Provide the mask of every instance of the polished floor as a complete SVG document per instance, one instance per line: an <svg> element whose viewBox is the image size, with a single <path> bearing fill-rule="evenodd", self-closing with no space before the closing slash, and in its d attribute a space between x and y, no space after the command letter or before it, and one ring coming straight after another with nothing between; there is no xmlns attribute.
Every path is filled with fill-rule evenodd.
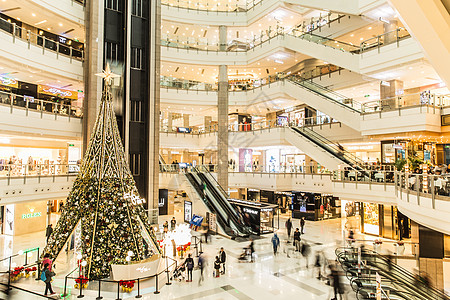
<svg viewBox="0 0 450 300"><path fill-rule="evenodd" d="M160 294L154 295L154 287L144 287L142 291L143 299L268 299L291 299L301 297L301 299L332 299L332 288L323 280L316 279L317 274L313 267L315 250L323 250L331 264L335 259L334 250L342 245L343 233L342 228L348 225L350 220L342 219L313 222L307 222L303 239L309 243L313 251L309 258L310 267L306 268L307 260L298 253L293 251L292 243L287 243L287 235L284 228L285 218L281 217L279 221L280 227L278 231L281 241L281 247L275 256L273 252L271 241L272 233L255 240L256 259L254 263L244 262L239 262L238 258L249 241L233 241L218 235L211 237L211 241L207 244L203 244L204 254L208 262L203 281L199 285L200 271L194 269L193 282L175 281L169 286L162 286ZM45 243L44 232L12 238L7 236L0 236L0 257L4 257L22 250L38 246L42 247ZM74 268L74 260L72 252L63 253L57 258L55 270L57 274L53 284L55 290L58 294L62 294L64 285L64 275ZM213 261L221 246L229 254L226 266L226 273L218 278L213 277ZM43 282L24 278L14 283L18 286L40 293L44 290ZM40 297L13 290L8 299L43 299ZM106 287L102 295L106 299L116 299L117 295L115 287ZM84 299L94 299L98 296L95 287L90 285L87 291L83 291ZM398 262L410 270L417 266L415 260L405 259ZM76 299L79 292L70 285L68 291L70 295L65 299ZM135 299L136 291L129 293L120 293L119 298L124 299ZM346 299L357 299L346 282ZM177 219L182 220L181 211L177 205L174 214ZM370 240L375 238L360 234L357 238ZM390 249L387 242L384 251L395 252L395 248ZM161 224L172 216L160 217ZM411 255L411 249L406 249L404 255ZM294 228L299 227L298 220L294 220ZM52 222L56 222L57 216L52 216ZM0 266L5 269L5 262ZM274 221L278 225L278 218Z"/></svg>

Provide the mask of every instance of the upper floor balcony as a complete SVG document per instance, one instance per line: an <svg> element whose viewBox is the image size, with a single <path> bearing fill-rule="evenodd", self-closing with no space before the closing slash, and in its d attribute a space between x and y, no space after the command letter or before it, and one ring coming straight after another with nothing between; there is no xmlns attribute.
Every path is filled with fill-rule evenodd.
<svg viewBox="0 0 450 300"><path fill-rule="evenodd" d="M24 96L2 91L0 91L0 127L3 132L13 134L28 134L33 135L35 134L67 138L81 138L82 126L82 112L80 107L69 104L65 104Z"/></svg>
<svg viewBox="0 0 450 300"><path fill-rule="evenodd" d="M46 36L42 30L35 32L0 18L0 40L2 44L0 51L0 61L5 60L8 62L20 62L30 67L53 75L71 80L83 81L83 69L82 64L84 57L84 45L78 42L56 36L53 38Z"/></svg>

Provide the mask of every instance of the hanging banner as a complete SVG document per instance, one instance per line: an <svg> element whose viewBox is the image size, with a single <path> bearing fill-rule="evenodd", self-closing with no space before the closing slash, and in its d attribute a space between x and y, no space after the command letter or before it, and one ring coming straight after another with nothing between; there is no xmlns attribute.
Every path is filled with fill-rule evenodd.
<svg viewBox="0 0 450 300"><path fill-rule="evenodd" d="M192 218L192 202L184 200L184 221L189 223Z"/></svg>
<svg viewBox="0 0 450 300"><path fill-rule="evenodd" d="M16 88L18 88L18 81L12 78L4 77L0 77L0 83L1 85Z"/></svg>

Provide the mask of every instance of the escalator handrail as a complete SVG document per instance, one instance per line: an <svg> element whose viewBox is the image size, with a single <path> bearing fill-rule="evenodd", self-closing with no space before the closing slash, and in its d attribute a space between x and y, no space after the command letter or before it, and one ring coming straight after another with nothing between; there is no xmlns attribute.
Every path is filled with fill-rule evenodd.
<svg viewBox="0 0 450 300"><path fill-rule="evenodd" d="M337 145L310 129L305 127L291 127L295 132L299 133L303 136L310 140L320 147L329 152L347 164L351 167L360 172L365 170L363 163L358 161L358 159L346 151L340 150ZM344 155L342 156L338 155L341 153ZM331 146L330 145L334 145L335 147Z"/></svg>
<svg viewBox="0 0 450 300"><path fill-rule="evenodd" d="M211 199L205 199L202 194L202 192L200 189L199 184L192 173L185 173L186 176L198 195L205 203L211 211L216 212L217 214L218 219L222 226L225 232L229 227L231 231L231 229L229 225L222 215L221 213L217 213L218 212L217 207L216 209L215 205ZM190 181L192 180L196 181L194 182ZM206 196L209 198L207 194Z"/></svg>
<svg viewBox="0 0 450 300"><path fill-rule="evenodd" d="M216 179L206 167L207 166L202 165L201 167L203 171L201 172L208 174L208 177L212 179L215 183L215 185L219 190L221 194L222 194L225 199L228 199L228 194L218 182ZM197 171L201 171L196 166L195 169Z"/></svg>
<svg viewBox="0 0 450 300"><path fill-rule="evenodd" d="M224 211L226 216L229 221L226 221L231 228L231 221L235 225L236 229L240 234L245 235L249 234L249 230L240 220L236 212L231 205L226 197L223 197L220 192L220 191L209 179L205 174L206 173L200 172L195 166L194 170L198 175L201 181L202 181L207 185L208 189L212 196L218 198L216 200L221 199L222 202L218 202L218 206L221 206Z"/></svg>
<svg viewBox="0 0 450 300"><path fill-rule="evenodd" d="M393 263L392 262L391 268L400 273L402 279L408 279L407 283L416 286L418 282L417 281L414 275L412 274L408 271L397 264ZM386 266L388 266L387 258L384 257L378 253L374 251L366 250L365 252L369 254L369 256L377 258ZM443 300L444 299L448 299L448 297L441 291L433 287L427 287L427 291L432 291L439 296L444 296ZM371 260L367 260L368 262Z"/></svg>
<svg viewBox="0 0 450 300"><path fill-rule="evenodd" d="M291 75L285 78L285 79L318 95L336 103L339 105L351 110L352 112L359 113L359 115L362 111L355 108L344 103L342 102L345 100L350 100L354 103L358 104L358 106L362 107L362 104L354 100L353 99L340 94L332 90L330 90L320 85L309 80L301 79L300 81L295 75ZM327 94L319 92L319 91L309 87L306 84L307 81L307 84L313 85L319 89L324 90ZM339 100L333 98L327 95L328 94L332 94L337 96L342 99Z"/></svg>

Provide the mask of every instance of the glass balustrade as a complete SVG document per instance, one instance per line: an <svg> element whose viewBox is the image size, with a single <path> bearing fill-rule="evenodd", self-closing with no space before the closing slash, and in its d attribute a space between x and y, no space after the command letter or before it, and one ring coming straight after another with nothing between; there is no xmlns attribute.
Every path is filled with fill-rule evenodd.
<svg viewBox="0 0 450 300"><path fill-rule="evenodd" d="M0 178L5 177L9 178L20 177L34 177L47 176L70 175L74 175L78 173L80 169L81 165L79 164L53 164L47 163L49 164L0 164Z"/></svg>
<svg viewBox="0 0 450 300"><path fill-rule="evenodd" d="M11 112L13 112L13 109L23 109L31 111L35 111L48 114L52 114L71 117L80 118L82 117L82 108L78 106L72 106L71 104L67 104L57 103L52 101L48 101L31 97L19 95L7 92L0 91L0 105L5 106L11 106Z"/></svg>
<svg viewBox="0 0 450 300"><path fill-rule="evenodd" d="M406 173L396 173L397 178L396 183L397 188L404 191L418 195L420 197L421 195L431 197L434 199L437 196L444 197L449 200L450 194L450 174L439 174L441 172L437 171L438 174L426 174Z"/></svg>
<svg viewBox="0 0 450 300"><path fill-rule="evenodd" d="M18 26L18 25L0 17L0 30L4 31L11 35L13 43L18 39L27 42L28 46L31 44L42 47L43 52L48 51L54 52L58 55L68 56L70 59L83 60L84 58L84 45L80 43L61 37L52 39L40 34L35 33L34 31L39 32L44 32L38 28L28 25L25 27ZM76 44L80 46L74 46L73 44Z"/></svg>

